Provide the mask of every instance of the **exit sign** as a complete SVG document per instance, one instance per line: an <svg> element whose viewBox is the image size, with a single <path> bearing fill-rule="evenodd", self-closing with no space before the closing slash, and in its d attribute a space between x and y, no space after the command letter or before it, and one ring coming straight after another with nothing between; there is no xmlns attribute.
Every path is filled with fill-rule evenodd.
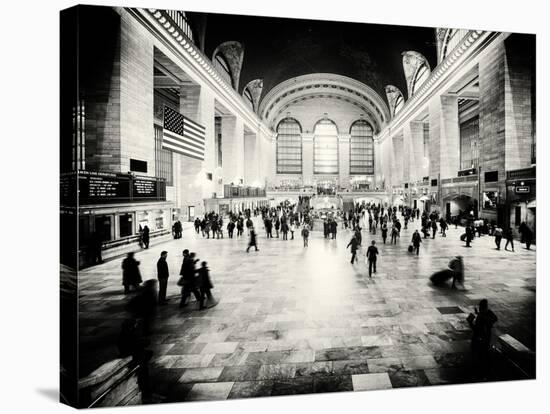
<svg viewBox="0 0 550 414"><path fill-rule="evenodd" d="M516 186L515 189L515 193L521 193L525 194L526 193L530 193L530 186Z"/></svg>

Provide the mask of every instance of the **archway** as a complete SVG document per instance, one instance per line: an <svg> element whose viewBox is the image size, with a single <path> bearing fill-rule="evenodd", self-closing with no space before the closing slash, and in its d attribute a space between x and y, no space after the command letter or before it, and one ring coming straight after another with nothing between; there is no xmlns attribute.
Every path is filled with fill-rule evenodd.
<svg viewBox="0 0 550 414"><path fill-rule="evenodd" d="M459 193L461 194L453 194L448 196L443 200L445 205L445 215L447 219L456 217L460 220L470 220L478 218L478 200L468 195Z"/></svg>

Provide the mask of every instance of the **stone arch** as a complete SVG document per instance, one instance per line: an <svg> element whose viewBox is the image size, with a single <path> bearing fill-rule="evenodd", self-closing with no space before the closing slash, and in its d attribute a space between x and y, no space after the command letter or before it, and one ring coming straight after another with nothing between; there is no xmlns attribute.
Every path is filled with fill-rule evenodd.
<svg viewBox="0 0 550 414"><path fill-rule="evenodd" d="M212 62L216 62L216 58L219 54L223 58L229 67L232 86L235 90L239 90L239 85L240 75L244 58L244 47L239 41L227 41L217 46L212 55Z"/></svg>
<svg viewBox="0 0 550 414"><path fill-rule="evenodd" d="M417 52L413 51L407 51L402 53L403 59L403 67L406 80L407 81L408 95L409 99L413 94L415 88L421 86L421 84L417 84L420 80L422 84L426 79L426 78L422 80L418 79L418 73L426 68L428 75L431 73L431 69L429 63L425 57L421 54Z"/></svg>
<svg viewBox="0 0 550 414"><path fill-rule="evenodd" d="M253 107L255 112L257 112L259 107L260 99L262 93L263 87L263 79L256 79L249 82L243 89L243 96L247 90L248 90L252 98Z"/></svg>
<svg viewBox="0 0 550 414"><path fill-rule="evenodd" d="M389 104L391 117L395 117L396 113L401 109L405 102L404 96L400 90L396 87L392 85L388 85L385 87L386 95Z"/></svg>

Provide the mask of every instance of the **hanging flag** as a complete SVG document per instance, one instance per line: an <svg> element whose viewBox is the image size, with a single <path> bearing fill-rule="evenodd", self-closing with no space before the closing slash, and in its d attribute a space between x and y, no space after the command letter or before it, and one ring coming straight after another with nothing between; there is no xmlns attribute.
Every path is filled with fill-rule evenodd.
<svg viewBox="0 0 550 414"><path fill-rule="evenodd" d="M204 160L205 148L205 128L201 125L193 121L167 106L164 106L163 115L163 125L162 148L196 159Z"/></svg>

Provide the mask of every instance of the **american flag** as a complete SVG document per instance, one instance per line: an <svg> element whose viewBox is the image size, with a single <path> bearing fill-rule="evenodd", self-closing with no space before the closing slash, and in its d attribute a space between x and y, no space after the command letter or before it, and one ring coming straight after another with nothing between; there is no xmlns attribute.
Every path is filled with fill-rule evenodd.
<svg viewBox="0 0 550 414"><path fill-rule="evenodd" d="M205 128L199 124L194 122L168 106L164 106L162 148L188 156L195 159L204 160L205 146Z"/></svg>

